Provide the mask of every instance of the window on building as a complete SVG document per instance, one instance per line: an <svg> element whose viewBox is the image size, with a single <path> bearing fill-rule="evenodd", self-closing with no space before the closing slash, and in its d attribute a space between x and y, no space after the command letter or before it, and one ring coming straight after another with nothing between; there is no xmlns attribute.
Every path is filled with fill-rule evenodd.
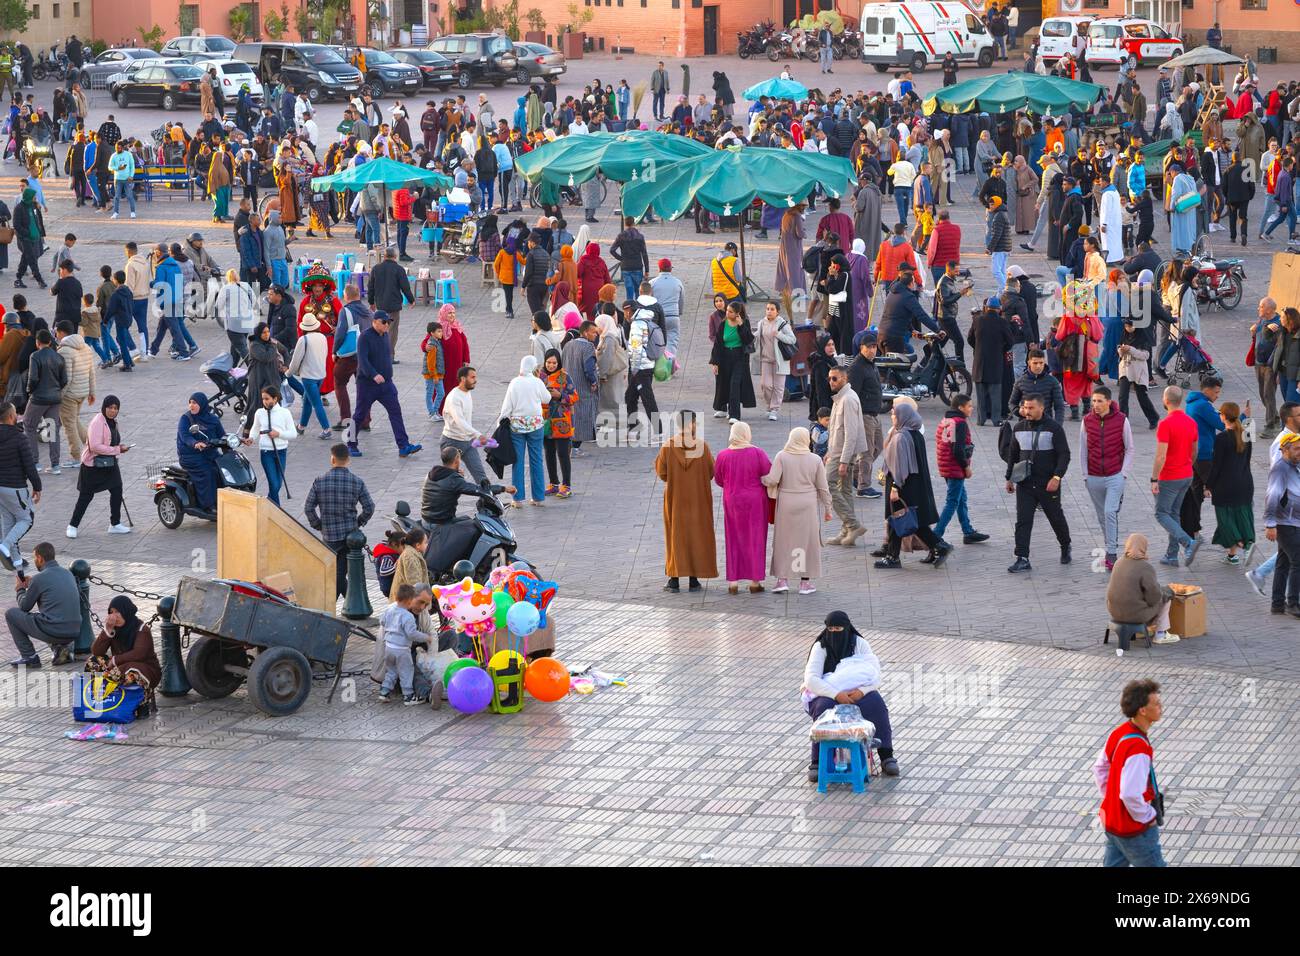
<svg viewBox="0 0 1300 956"><path fill-rule="evenodd" d="M1084 0L1083 5L1084 8L1093 9L1108 9L1109 5L1109 0Z"/></svg>
<svg viewBox="0 0 1300 956"><path fill-rule="evenodd" d="M1267 10L1267 0L1241 0L1241 9L1246 10Z"/></svg>
<svg viewBox="0 0 1300 956"><path fill-rule="evenodd" d="M1187 9L1193 9L1193 0L1181 0L1182 8Z"/></svg>
<svg viewBox="0 0 1300 956"><path fill-rule="evenodd" d="M681 4L679 0L672 0L672 9L679 9Z"/></svg>
<svg viewBox="0 0 1300 956"><path fill-rule="evenodd" d="M80 17L81 13L80 8L80 2L73 2L73 17Z"/></svg>
<svg viewBox="0 0 1300 956"><path fill-rule="evenodd" d="M61 9L61 4L56 3L52 5L52 18L57 19L60 17Z"/></svg>
<svg viewBox="0 0 1300 956"><path fill-rule="evenodd" d="M617 0L617 6L622 7L624 4L624 0Z"/></svg>
<svg viewBox="0 0 1300 956"><path fill-rule="evenodd" d="M701 8L703 5L703 0L692 0L692 8Z"/></svg>
<svg viewBox="0 0 1300 956"><path fill-rule="evenodd" d="M647 7L647 0L640 0L640 5L643 9Z"/></svg>
<svg viewBox="0 0 1300 956"><path fill-rule="evenodd" d="M40 19L40 5L33 5L31 9L31 19Z"/></svg>

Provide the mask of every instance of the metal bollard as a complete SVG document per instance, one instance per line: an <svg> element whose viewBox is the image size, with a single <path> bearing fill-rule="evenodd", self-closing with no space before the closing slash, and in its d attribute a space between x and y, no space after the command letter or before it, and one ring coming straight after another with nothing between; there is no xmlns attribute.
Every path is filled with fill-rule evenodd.
<svg viewBox="0 0 1300 956"><path fill-rule="evenodd" d="M178 697L186 695L191 689L184 667L180 643L180 627L172 619L175 601L174 596L166 596L158 603L158 613L162 623L160 629L163 650L161 692L165 697Z"/></svg>
<svg viewBox="0 0 1300 956"><path fill-rule="evenodd" d="M89 563L83 559L76 559L71 565L69 569L76 580L79 594L81 625L73 647L73 657L84 657L90 654L95 636L92 625L90 599L90 585L88 579L92 570Z"/></svg>
<svg viewBox="0 0 1300 956"><path fill-rule="evenodd" d="M347 535L347 585L343 612L343 616L351 620L363 620L372 616L373 609L368 597L365 584L365 556L364 549L366 541L364 534L358 529Z"/></svg>

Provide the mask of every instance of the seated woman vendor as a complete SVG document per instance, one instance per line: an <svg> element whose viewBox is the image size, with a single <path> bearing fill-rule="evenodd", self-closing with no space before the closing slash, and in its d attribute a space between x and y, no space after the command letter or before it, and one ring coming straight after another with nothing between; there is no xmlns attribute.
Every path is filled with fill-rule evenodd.
<svg viewBox="0 0 1300 956"><path fill-rule="evenodd" d="M868 643L854 627L844 611L833 611L825 618L825 627L810 649L801 690L802 699L808 713L815 720L825 711L839 704L854 704L865 719L874 723L883 774L898 777L900 770L894 755L888 709L878 690L881 679L881 665ZM818 766L818 743L813 741L808 779L816 783Z"/></svg>
<svg viewBox="0 0 1300 956"><path fill-rule="evenodd" d="M161 679L161 669L149 627L138 618L136 605L125 595L118 595L110 603L104 621L104 627L92 644L91 655L86 664L86 671L103 675L116 683L134 684L142 687L144 695L136 716L143 717L156 712L155 690Z"/></svg>

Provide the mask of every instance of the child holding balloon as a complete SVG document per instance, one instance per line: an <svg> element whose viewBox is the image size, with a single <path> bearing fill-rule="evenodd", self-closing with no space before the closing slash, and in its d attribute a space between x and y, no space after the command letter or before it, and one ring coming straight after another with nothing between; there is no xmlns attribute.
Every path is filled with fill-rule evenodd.
<svg viewBox="0 0 1300 956"><path fill-rule="evenodd" d="M416 598L416 590L411 584L402 584L395 589L393 596L394 600L383 613L380 620L385 651L386 675L380 689L379 699L386 702L391 699L394 688L400 684L400 688L404 693L403 702L407 707L418 703L415 692L414 673L414 663L411 651L413 643L424 642L425 637L418 629L416 616L412 608Z"/></svg>

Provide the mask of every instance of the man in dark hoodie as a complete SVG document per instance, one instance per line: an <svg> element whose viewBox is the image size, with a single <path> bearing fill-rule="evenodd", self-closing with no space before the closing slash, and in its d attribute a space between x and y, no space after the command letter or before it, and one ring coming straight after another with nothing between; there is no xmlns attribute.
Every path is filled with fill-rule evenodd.
<svg viewBox="0 0 1300 956"><path fill-rule="evenodd" d="M64 360L54 347L54 338L48 329L42 329L35 334L36 349L28 363L27 402L23 423L23 430L28 439L33 460L38 458L37 430L41 421L47 417L55 421L55 439L49 443L50 474L60 474L58 454L59 448L57 434L62 395L68 380Z"/></svg>
<svg viewBox="0 0 1300 956"><path fill-rule="evenodd" d="M901 270L886 297L878 331L886 352L907 353L915 351L911 343L913 333L923 327L937 333L942 330L926 312L919 299L920 277L916 270Z"/></svg>
<svg viewBox="0 0 1300 956"><path fill-rule="evenodd" d="M0 563L8 570L22 569L25 563L19 548L19 542L34 523L34 511L32 506L39 503L42 485L31 446L22 428L18 426L17 411L11 402L0 403Z"/></svg>
<svg viewBox="0 0 1300 956"><path fill-rule="evenodd" d="M858 333L853 339L857 354L849 368L848 377L849 383L857 395L862 412L867 442L867 450L859 459L856 496L866 498L880 498L882 493L872 485L873 466L883 447L882 429L878 417L882 410L882 387L879 372L874 363L878 349L877 332L867 329Z"/></svg>
<svg viewBox="0 0 1300 956"><path fill-rule="evenodd" d="M129 372L133 371L134 365L132 354L136 347L131 335L131 328L134 320L133 297L130 287L126 285L126 273L122 270L116 270L112 277L114 288L108 299L103 318L104 334L115 334L121 354L122 363L119 367L120 371ZM144 347L149 345L146 339Z"/></svg>
<svg viewBox="0 0 1300 956"><path fill-rule="evenodd" d="M1060 563L1071 564L1071 539L1067 520L1061 506L1060 484L1070 465L1071 452L1061 423L1044 414L1042 398L1036 395L1027 395L1021 400L1020 411L1021 419L1011 431L1011 441L1003 456L1006 463L1006 493L1016 495L1015 561L1008 569L1009 574L1033 570L1029 561L1030 544L1035 514L1041 506L1055 534L1060 548Z"/></svg>
<svg viewBox="0 0 1300 956"><path fill-rule="evenodd" d="M648 253L644 237L635 227L635 221L631 216L624 219L624 228L616 237L610 248L610 255L619 261L626 293L628 299L635 299L639 292L639 287L649 267Z"/></svg>

